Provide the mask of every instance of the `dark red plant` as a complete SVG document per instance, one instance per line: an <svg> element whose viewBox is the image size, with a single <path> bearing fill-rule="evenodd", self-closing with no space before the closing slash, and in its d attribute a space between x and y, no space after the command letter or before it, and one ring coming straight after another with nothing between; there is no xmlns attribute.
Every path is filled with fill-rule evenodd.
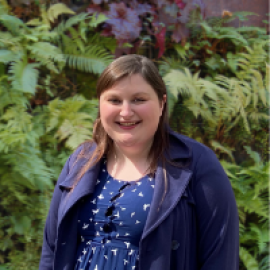
<svg viewBox="0 0 270 270"><path fill-rule="evenodd" d="M185 42L186 39L189 33L186 27L190 12L194 9L199 7L203 15L204 12L204 6L202 0L124 0L120 2L111 0L93 0L93 4L88 7L87 11L92 14L95 13L103 13L109 18L103 25L102 35L107 36L114 36L117 40L118 43L117 56L122 53L134 52L133 49L122 48L124 43L131 43L135 49L141 36L148 35L155 37L155 46L158 50L158 59L165 53L165 48L166 42Z"/></svg>

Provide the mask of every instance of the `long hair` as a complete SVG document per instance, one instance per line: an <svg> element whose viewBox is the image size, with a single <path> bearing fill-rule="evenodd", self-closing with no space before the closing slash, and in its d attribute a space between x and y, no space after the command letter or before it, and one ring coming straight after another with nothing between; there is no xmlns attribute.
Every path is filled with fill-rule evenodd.
<svg viewBox="0 0 270 270"><path fill-rule="evenodd" d="M96 90L98 99L100 99L101 94L113 86L121 80L129 76L137 74L141 75L146 82L153 88L157 95L160 102L162 102L164 95L167 95L165 84L160 75L157 68L153 62L144 56L136 55L126 55L114 60L103 72L98 80ZM91 156L87 161L79 173L78 178L73 185L75 186L79 180L89 168L97 163L103 157L112 151L113 142L104 129L100 119L100 112L98 109L98 114L93 129L93 139L85 143L88 147L84 148L79 155L80 158L89 152L89 143L90 141L90 146L94 144L96 146ZM163 111L160 117L158 126L154 136L153 142L148 155L148 158L150 162L150 174L154 174L159 160L161 159L163 164L165 163L165 158L164 154L168 147L168 131L167 133L168 119L167 102L164 102Z"/></svg>

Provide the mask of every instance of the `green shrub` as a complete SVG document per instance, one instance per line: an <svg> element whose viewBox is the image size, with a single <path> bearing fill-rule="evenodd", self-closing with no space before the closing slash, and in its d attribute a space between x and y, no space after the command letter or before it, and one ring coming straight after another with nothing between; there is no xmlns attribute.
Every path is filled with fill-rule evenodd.
<svg viewBox="0 0 270 270"><path fill-rule="evenodd" d="M268 159L269 147L268 137L269 125L269 78L270 74L269 57L269 37L263 28L247 27L232 28L223 25L229 19L219 18L213 18L205 21L197 20L190 24L191 38L185 45L175 45L176 56L164 58L160 65L160 71L163 76L168 88L169 108L171 115L171 125L180 132L206 144L214 150L221 161L231 181L235 194L238 207L240 223L240 249L241 269L269 269L269 237L268 232L269 220L268 216L269 210L268 205L269 163ZM245 13L237 13L233 16L245 16Z"/></svg>

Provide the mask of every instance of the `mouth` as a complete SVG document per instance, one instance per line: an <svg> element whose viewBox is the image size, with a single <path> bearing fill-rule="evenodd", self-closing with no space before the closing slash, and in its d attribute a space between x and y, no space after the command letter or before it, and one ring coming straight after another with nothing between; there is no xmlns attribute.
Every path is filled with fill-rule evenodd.
<svg viewBox="0 0 270 270"><path fill-rule="evenodd" d="M135 121L133 122L115 122L119 125L125 127L129 127L134 126L142 122L140 121Z"/></svg>

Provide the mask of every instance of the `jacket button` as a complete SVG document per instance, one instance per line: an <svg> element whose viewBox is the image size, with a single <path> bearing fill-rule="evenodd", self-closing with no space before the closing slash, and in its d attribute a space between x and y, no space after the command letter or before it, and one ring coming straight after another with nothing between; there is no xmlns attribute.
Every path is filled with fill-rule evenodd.
<svg viewBox="0 0 270 270"><path fill-rule="evenodd" d="M171 249L173 250L177 250L178 249L180 245L178 241L177 240L173 240L171 244Z"/></svg>

